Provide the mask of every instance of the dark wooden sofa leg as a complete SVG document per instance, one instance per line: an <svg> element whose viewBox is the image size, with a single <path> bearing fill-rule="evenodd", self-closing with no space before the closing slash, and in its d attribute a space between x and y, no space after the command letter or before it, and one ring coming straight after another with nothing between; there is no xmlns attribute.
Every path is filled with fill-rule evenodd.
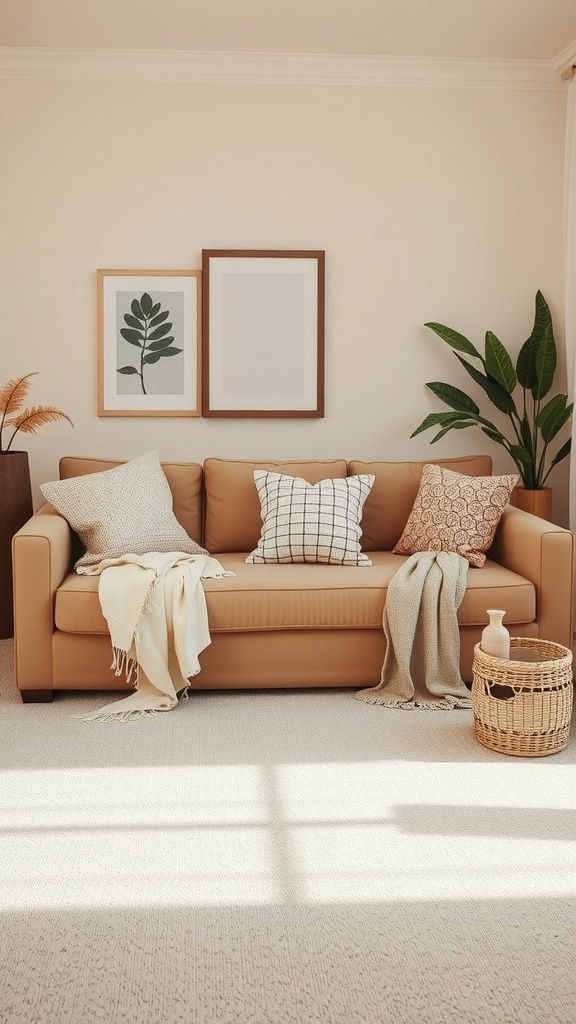
<svg viewBox="0 0 576 1024"><path fill-rule="evenodd" d="M23 703L45 703L53 701L54 695L54 689L24 689L20 690L21 698Z"/></svg>

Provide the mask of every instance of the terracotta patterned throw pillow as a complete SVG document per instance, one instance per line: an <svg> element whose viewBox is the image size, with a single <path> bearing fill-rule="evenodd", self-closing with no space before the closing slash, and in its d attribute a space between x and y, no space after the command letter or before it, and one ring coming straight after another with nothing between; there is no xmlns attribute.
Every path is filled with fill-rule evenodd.
<svg viewBox="0 0 576 1024"><path fill-rule="evenodd" d="M300 562L368 566L372 564L368 556L361 551L360 544L361 529L360 524L364 502L374 482L374 476L370 474L323 480L313 485L301 478L256 469L253 475L261 506L262 530L258 546L245 560L249 563L277 563Z"/></svg>
<svg viewBox="0 0 576 1024"><path fill-rule="evenodd" d="M484 563L498 524L513 489L519 479L518 475L484 476L467 476L434 464L426 464L423 469L420 487L411 512L401 537L393 549L393 553L412 554L422 551L444 551L455 552L467 558L472 566L481 567Z"/></svg>

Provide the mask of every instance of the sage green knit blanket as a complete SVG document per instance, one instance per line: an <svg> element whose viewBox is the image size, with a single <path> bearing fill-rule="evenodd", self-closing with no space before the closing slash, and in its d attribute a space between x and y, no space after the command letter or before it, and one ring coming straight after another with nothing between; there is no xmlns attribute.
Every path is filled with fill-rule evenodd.
<svg viewBox="0 0 576 1024"><path fill-rule="evenodd" d="M459 666L460 642L457 613L466 589L468 561L457 553L426 551L411 555L394 575L389 585L383 615L383 625L387 646L379 685L356 693L356 698L365 702L409 709L416 708L437 710L472 707L471 696L461 677Z"/></svg>

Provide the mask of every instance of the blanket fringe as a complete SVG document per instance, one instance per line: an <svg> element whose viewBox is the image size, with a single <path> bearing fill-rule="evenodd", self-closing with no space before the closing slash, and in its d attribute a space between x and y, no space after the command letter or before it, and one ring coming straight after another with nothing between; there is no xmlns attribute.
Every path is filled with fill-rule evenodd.
<svg viewBox="0 0 576 1024"><path fill-rule="evenodd" d="M112 722L125 722L130 721L147 716L154 716L158 714L157 709L134 709L132 710L115 712L97 711L89 712L79 715L72 716L72 718L83 721Z"/></svg>
<svg viewBox="0 0 576 1024"><path fill-rule="evenodd" d="M72 716L74 718L78 720L106 722L117 721L125 722L146 716L155 716L168 709L145 709L136 708L136 709L116 711L107 709L103 709ZM190 684L178 692L177 697L179 703L190 700ZM137 670L138 666L137 662L133 662ZM125 657L126 652L120 652ZM199 670L192 675L199 674Z"/></svg>
<svg viewBox="0 0 576 1024"><path fill-rule="evenodd" d="M420 700L403 700L399 698L387 697L382 694L368 696L363 690L358 693L354 694L354 698L369 704L373 704L406 710L412 710L416 709L436 711L437 710L472 709L472 700L467 698L458 698L449 696L445 696L434 701Z"/></svg>
<svg viewBox="0 0 576 1024"><path fill-rule="evenodd" d="M125 675L128 684L134 675L134 681L133 685L137 687L138 679L138 663L133 657L129 657L128 651L115 647L113 650L113 660L110 667L114 670L116 676Z"/></svg>

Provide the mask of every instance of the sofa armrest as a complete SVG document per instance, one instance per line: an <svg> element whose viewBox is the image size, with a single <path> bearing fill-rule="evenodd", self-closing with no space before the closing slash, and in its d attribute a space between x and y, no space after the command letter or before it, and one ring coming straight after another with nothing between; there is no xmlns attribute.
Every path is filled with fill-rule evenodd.
<svg viewBox="0 0 576 1024"><path fill-rule="evenodd" d="M539 638L553 641L572 649L574 582L575 537L571 532L508 504L500 521L489 555L498 563L530 580L536 588L538 632Z"/></svg>
<svg viewBox="0 0 576 1024"><path fill-rule="evenodd" d="M72 532L68 523L49 503L45 503L12 538L15 663L16 682L20 690L40 690L53 688L52 640L56 591L70 570L72 558Z"/></svg>

